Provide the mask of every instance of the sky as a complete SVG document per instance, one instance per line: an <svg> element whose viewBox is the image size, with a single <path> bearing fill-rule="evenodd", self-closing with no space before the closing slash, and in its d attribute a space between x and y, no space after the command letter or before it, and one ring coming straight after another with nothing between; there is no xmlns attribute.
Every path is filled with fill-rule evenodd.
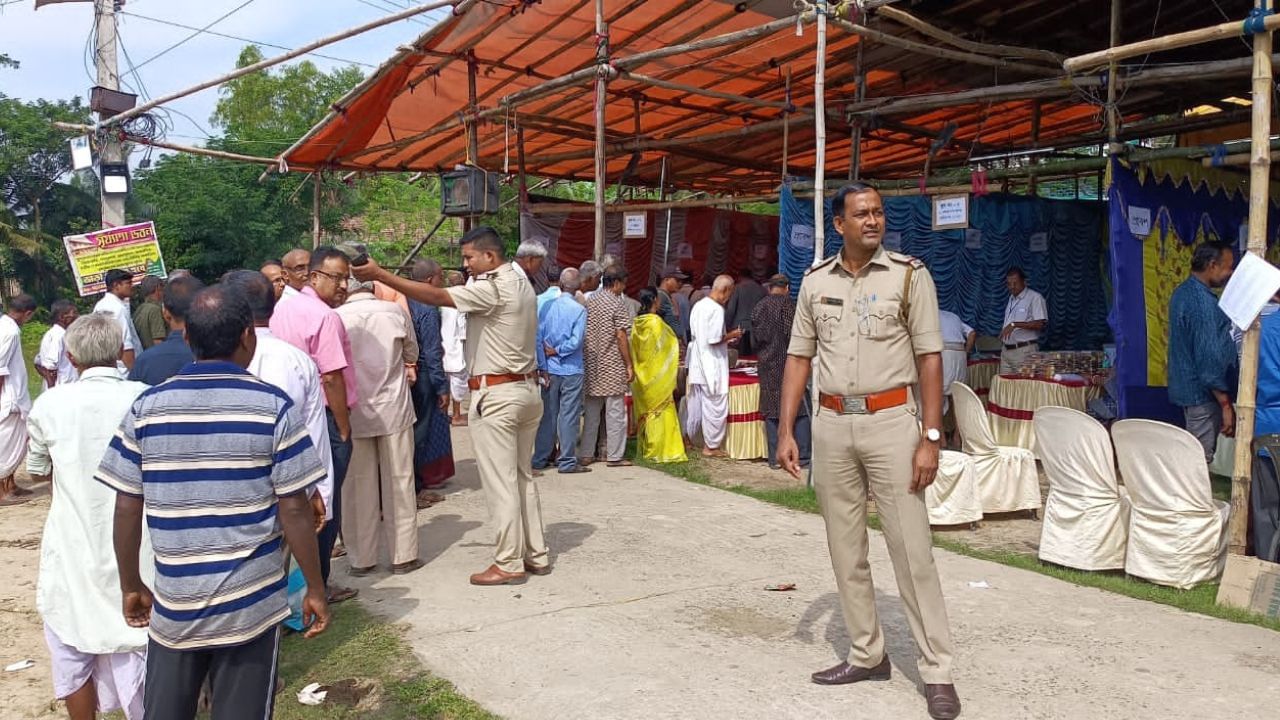
<svg viewBox="0 0 1280 720"><path fill-rule="evenodd" d="M208 30L258 42L294 48L417 4L405 0L126 0L117 24L123 51L119 55L122 83L156 98L229 72L247 42L202 33L148 63L150 59L193 34L193 30L159 22L176 23L198 29L231 12ZM0 0L0 51L21 63L20 69L0 69L0 93L25 100L85 97L95 83L91 56L85 45L94 23L93 4L86 2L46 5L36 12L33 0ZM448 8L382 27L317 51L345 62L308 55L303 57L325 70L355 63L367 74L429 28ZM174 128L166 136L174 143L201 145L211 131L209 119L218 98L216 87L168 104ZM277 48L263 47L267 57L286 52ZM137 76L127 74L130 60L138 67ZM282 138L280 151L292 143Z"/></svg>

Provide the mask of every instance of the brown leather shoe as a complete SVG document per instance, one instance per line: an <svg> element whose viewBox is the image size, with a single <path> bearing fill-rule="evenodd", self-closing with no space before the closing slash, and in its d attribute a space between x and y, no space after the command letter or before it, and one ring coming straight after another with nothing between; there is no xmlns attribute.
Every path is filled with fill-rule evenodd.
<svg viewBox="0 0 1280 720"><path fill-rule="evenodd" d="M488 569L480 573L474 574L470 576L470 584L480 586L492 586L510 584L521 584L525 582L527 578L526 573L510 573L502 570L495 565L491 565Z"/></svg>
<svg viewBox="0 0 1280 720"><path fill-rule="evenodd" d="M822 685L840 685L854 683L862 681L885 681L891 678L891 664L889 659L886 655L879 664L872 668L863 668L850 665L845 661L831 668L812 674L811 678L814 683Z"/></svg>
<svg viewBox="0 0 1280 720"><path fill-rule="evenodd" d="M552 571L552 567L550 564L542 566L535 566L526 561L524 564L524 568L527 573L539 576L544 576L549 575Z"/></svg>
<svg viewBox="0 0 1280 720"><path fill-rule="evenodd" d="M960 700L953 684L925 684L925 693L929 716L935 720L953 720L959 716L961 711L961 705Z"/></svg>
<svg viewBox="0 0 1280 720"><path fill-rule="evenodd" d="M410 573L424 567L424 562L420 559L415 559L410 561L392 566L392 573L396 575L402 575Z"/></svg>

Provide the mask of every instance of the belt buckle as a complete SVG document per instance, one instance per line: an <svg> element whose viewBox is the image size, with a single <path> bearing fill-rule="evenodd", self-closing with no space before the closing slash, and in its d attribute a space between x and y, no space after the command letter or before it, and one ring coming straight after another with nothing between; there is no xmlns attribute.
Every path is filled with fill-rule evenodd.
<svg viewBox="0 0 1280 720"><path fill-rule="evenodd" d="M842 399L842 414L867 414L868 410L867 405L867 400L865 396L844 396Z"/></svg>

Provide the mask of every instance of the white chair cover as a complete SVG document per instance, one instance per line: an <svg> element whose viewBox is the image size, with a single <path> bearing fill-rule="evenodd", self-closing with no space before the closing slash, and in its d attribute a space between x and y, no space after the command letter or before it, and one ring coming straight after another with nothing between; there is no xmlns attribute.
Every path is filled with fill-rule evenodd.
<svg viewBox="0 0 1280 720"><path fill-rule="evenodd" d="M1039 454L1049 482L1049 493L1045 504L1039 556L1042 560L1087 571L1124 569L1128 529L1129 503L1117 484L1111 439L1104 427L1090 416L1070 408L1047 406L1035 410L1033 422Z"/></svg>
<svg viewBox="0 0 1280 720"><path fill-rule="evenodd" d="M982 519L982 509L978 493L974 460L964 453L944 450L940 455L939 467L935 481L926 490L926 502L931 525L959 525L973 523Z"/></svg>
<svg viewBox="0 0 1280 720"><path fill-rule="evenodd" d="M956 406L957 424L963 440L964 451L973 458L983 513L1014 512L1024 510L1040 510L1041 496L1034 455L1027 449L997 445L993 436L986 410L974 391L966 384L957 382L952 385L952 396Z"/></svg>
<svg viewBox="0 0 1280 720"><path fill-rule="evenodd" d="M1121 472L1131 503L1130 532L1125 565L1126 572L1158 584L1186 589L1219 576L1224 569L1230 505L1213 499L1202 447L1192 434L1180 428L1154 421L1133 419L1118 421L1112 431Z"/></svg>

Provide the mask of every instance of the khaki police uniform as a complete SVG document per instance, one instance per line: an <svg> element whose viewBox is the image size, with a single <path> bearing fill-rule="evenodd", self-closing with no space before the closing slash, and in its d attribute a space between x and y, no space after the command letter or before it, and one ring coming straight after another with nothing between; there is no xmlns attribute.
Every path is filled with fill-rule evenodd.
<svg viewBox="0 0 1280 720"><path fill-rule="evenodd" d="M468 421L472 436L477 463L491 519L496 529L495 565L505 572L523 573L525 563L535 568L549 565L538 492L531 469L534 441L544 407L536 380L535 346L537 325L536 298L528 278L508 263L476 277L471 285L447 288L458 311L467 315L465 351L472 392Z"/></svg>
<svg viewBox="0 0 1280 720"><path fill-rule="evenodd" d="M874 668L885 657L884 640L878 619L868 557L866 522L868 486L874 495L886 542L911 631L920 650L919 671L925 684L951 684L952 639L935 563L924 492L912 494L913 458L922 434L913 393L906 396L907 402L869 413L861 406L869 397L873 406L882 404L880 394L913 387L917 382L916 356L943 351L935 284L920 261L879 248L857 275L850 274L836 256L811 269L801 284L788 354L817 360L816 389L844 406L841 413L815 402L812 463L814 484L823 515L843 613L852 646L847 662L855 667ZM904 289L910 294L906 321L903 317Z"/></svg>

